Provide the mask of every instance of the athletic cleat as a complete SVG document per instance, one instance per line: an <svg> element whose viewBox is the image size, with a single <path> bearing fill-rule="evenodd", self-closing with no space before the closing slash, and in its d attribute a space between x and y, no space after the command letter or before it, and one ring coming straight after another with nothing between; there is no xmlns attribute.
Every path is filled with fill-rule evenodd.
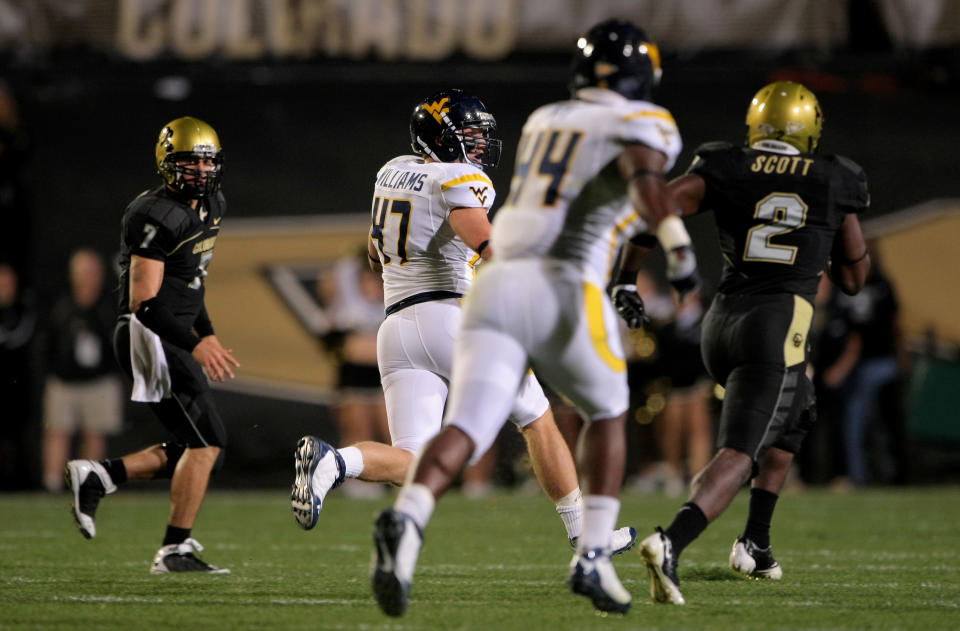
<svg viewBox="0 0 960 631"><path fill-rule="evenodd" d="M631 603L631 596L621 584L612 565L610 556L604 553L602 549L593 549L580 554L575 554L570 565L570 572L567 582L573 593L589 597L597 611L625 614L629 610Z"/></svg>
<svg viewBox="0 0 960 631"><path fill-rule="evenodd" d="M423 538L420 529L408 515L392 509L382 511L376 521L374 534L375 552L373 567L372 584L373 592L382 611L391 616L401 616L408 606L412 580Z"/></svg>
<svg viewBox="0 0 960 631"><path fill-rule="evenodd" d="M777 561L773 558L771 547L760 548L750 539L741 534L734 542L729 559L731 569L752 578L759 579L778 580L782 579L782 569Z"/></svg>
<svg viewBox="0 0 960 631"><path fill-rule="evenodd" d="M344 483L345 465L343 459L337 450L325 442L313 436L304 436L298 442L295 452L295 478L291 493L291 506L299 526L306 530L312 529L316 524L326 493Z"/></svg>
<svg viewBox="0 0 960 631"><path fill-rule="evenodd" d="M679 589L679 581L677 575L677 559L673 554L671 541L665 534L660 527L656 527L656 532L643 540L640 550L643 559L648 568L651 581L651 596L655 602L660 603L681 605L685 603L684 599Z"/></svg>
<svg viewBox="0 0 960 631"><path fill-rule="evenodd" d="M106 469L100 463L90 460L72 460L65 465L65 485L73 493L73 502L71 510L80 533L87 539L95 538L96 532L94 519L99 502L105 495L114 493L117 489Z"/></svg>
<svg viewBox="0 0 960 631"><path fill-rule="evenodd" d="M632 527L622 527L612 532L610 545L611 549L611 556L619 555L631 549L635 544L637 540L637 531ZM576 551L579 537L570 537L569 542L573 550Z"/></svg>
<svg viewBox="0 0 960 631"><path fill-rule="evenodd" d="M150 574L162 574L176 572L203 572L211 574L230 574L230 569L221 568L208 564L195 556L194 551L199 552L203 551L203 546L193 538L188 538L181 544L170 544L163 546L157 551L150 569Z"/></svg>

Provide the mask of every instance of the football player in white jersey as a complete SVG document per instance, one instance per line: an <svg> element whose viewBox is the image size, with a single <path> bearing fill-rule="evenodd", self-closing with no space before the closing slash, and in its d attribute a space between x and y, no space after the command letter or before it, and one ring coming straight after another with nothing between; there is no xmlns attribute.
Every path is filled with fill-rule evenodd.
<svg viewBox="0 0 960 631"><path fill-rule="evenodd" d="M675 281L691 276L690 240L679 217L672 214L663 178L681 150L680 136L671 114L649 100L660 69L658 50L642 30L627 22L612 20L593 27L578 41L572 84L573 99L546 105L533 112L524 126L509 197L493 222L492 238L497 258L483 269L465 301L463 324L455 344L453 379L443 430L429 443L393 508L382 512L375 525L376 557L372 580L379 606L390 616L404 613L423 533L438 498L468 461L475 462L493 444L529 366L554 389L574 403L587 423L582 440L580 471L585 481L584 526L571 566L568 582L574 592L588 596L599 611L627 612L632 601L610 564L611 532L617 519L625 456L624 424L628 401L624 355L617 331L617 316L605 289L618 247L627 239L651 227L669 254L668 261Z"/></svg>
<svg viewBox="0 0 960 631"><path fill-rule="evenodd" d="M417 104L410 121L411 144L417 155L400 156L386 163L377 174L368 251L372 267L383 275L386 317L378 332L377 352L392 445L366 441L338 449L311 435L300 438L295 453L295 477L290 501L298 524L305 529L314 528L326 494L350 477L372 482L402 484L418 451L440 430L453 361L453 345L462 315L461 299L473 281L475 264L492 256L488 212L495 198L494 185L482 169L499 163L501 141L495 137L496 121L477 97L459 90L444 90ZM526 375L509 411L526 440L536 476L554 503L574 547L582 529L582 502L574 461L555 423L541 386L531 374ZM628 549L636 540L636 530L626 526L613 533L615 553Z"/></svg>

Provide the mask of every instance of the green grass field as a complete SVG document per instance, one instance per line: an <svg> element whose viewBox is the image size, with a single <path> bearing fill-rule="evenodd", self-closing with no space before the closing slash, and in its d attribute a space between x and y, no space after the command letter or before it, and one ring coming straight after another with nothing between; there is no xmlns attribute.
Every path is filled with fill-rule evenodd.
<svg viewBox="0 0 960 631"><path fill-rule="evenodd" d="M162 536L168 508L164 493L120 491L100 504L97 539L85 541L74 528L66 496L0 495L0 629L339 629L348 630L483 629L717 629L960 629L960 488L944 487L869 491L843 496L815 490L783 496L774 523L774 550L785 571L781 582L754 582L735 575L726 567L729 550L745 519L747 494L741 493L734 505L685 552L680 567L681 588L689 604L681 607L651 604L646 570L635 550L615 562L621 579L634 596L634 607L625 617L598 617L586 599L569 594L564 582L570 554L562 526L545 497L505 493L483 500L468 500L455 493L443 498L428 530L407 615L395 620L382 615L371 595L368 577L373 517L390 500L362 501L331 495L315 530L304 533L295 525L284 489L243 493L211 491L194 534L205 546L204 559L233 570L231 576L151 576L147 569ZM644 536L654 525L668 523L681 501L657 497L624 496L621 523L635 525Z"/></svg>

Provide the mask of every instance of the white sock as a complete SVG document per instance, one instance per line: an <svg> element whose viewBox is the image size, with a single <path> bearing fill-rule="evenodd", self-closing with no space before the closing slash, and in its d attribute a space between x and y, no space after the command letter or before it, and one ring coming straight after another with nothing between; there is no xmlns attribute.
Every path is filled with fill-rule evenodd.
<svg viewBox="0 0 960 631"><path fill-rule="evenodd" d="M580 537L583 527L583 509L581 492L579 486L576 489L558 501L556 505L556 510L560 517L566 529L568 538Z"/></svg>
<svg viewBox="0 0 960 631"><path fill-rule="evenodd" d="M352 446L339 449L338 450L344 461L345 467L345 478L356 478L362 473L364 466L362 452L357 448Z"/></svg>
<svg viewBox="0 0 960 631"><path fill-rule="evenodd" d="M611 536L618 517L620 506L620 501L614 497L599 495L589 495L584 498L584 524L583 533L579 542L579 549L588 550L599 548L609 551Z"/></svg>
<svg viewBox="0 0 960 631"><path fill-rule="evenodd" d="M399 493L393 508L410 516L420 529L424 530L430 519L435 505L435 499L431 491L425 485L412 483L403 487Z"/></svg>

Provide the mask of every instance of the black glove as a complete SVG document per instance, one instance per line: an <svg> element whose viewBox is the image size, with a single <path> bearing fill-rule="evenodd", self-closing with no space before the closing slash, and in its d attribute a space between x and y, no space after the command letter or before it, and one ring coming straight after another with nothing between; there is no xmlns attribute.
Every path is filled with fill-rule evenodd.
<svg viewBox="0 0 960 631"><path fill-rule="evenodd" d="M697 290L701 285L701 281L694 252L690 244L666 252L667 265L666 276L671 285L678 293L679 300L681 303L687 293Z"/></svg>
<svg viewBox="0 0 960 631"><path fill-rule="evenodd" d="M620 284L614 286L611 290L611 297L614 305L618 313L625 322L629 329L635 329L649 325L650 322L645 310L645 306L641 297L637 292L637 288L635 284Z"/></svg>

